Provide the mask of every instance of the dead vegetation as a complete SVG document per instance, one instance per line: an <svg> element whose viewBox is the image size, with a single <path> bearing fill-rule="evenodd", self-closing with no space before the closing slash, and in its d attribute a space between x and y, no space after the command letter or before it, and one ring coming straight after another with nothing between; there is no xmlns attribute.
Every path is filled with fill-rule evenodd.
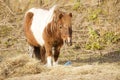
<svg viewBox="0 0 120 80"><path fill-rule="evenodd" d="M103 63L101 64L95 63L91 65L88 64L75 67L71 66L64 66L60 65L55 67L49 68L44 67L46 66L40 65L40 62L34 59L29 58L27 54L23 55L20 54L18 57L18 54L15 58L15 56L11 58L6 59L5 61L1 62L0 69L1 71L0 75L1 75L0 79L3 79L8 78L5 80L22 80L20 79L25 80L23 79L28 80L34 79L37 80L47 80L45 79L49 80L53 80L51 79L55 80L55 79L59 80L64 79L68 79L73 80L71 79L78 80L88 80L92 79L97 80L102 80L106 79L111 80L118 80L120 79L119 75L120 77L120 69L119 71L120 66L119 65L120 63ZM19 77L22 76L24 77ZM104 58L103 60L105 60Z"/></svg>
<svg viewBox="0 0 120 80"><path fill-rule="evenodd" d="M0 79L17 80L32 80L30 79L39 80L65 80L63 79L70 80L120 80L120 26L120 1L118 0L110 0L112 1L104 0L87 0L89 1L83 0L36 0L26 0L26 2L23 1L25 0L0 0ZM22 25L24 14L26 10L32 7L37 7L48 8L55 4L55 3L59 4L60 9L64 11L71 12L73 13L73 46L69 47L63 46L63 49L61 50L60 61L61 66L54 67L49 69L43 66L38 60L29 58L27 54L27 44L25 39ZM63 66L67 61L71 61L72 65L68 67L69 66ZM17 5L15 5L11 4L13 3Z"/></svg>

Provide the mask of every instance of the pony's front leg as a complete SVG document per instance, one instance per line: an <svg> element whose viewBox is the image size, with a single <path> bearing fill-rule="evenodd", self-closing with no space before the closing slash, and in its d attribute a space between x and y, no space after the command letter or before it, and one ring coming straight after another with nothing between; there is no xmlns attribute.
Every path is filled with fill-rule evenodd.
<svg viewBox="0 0 120 80"><path fill-rule="evenodd" d="M46 67L51 67L52 65L52 46L48 45L45 45L46 53L47 61L46 65L48 66Z"/></svg>
<svg viewBox="0 0 120 80"><path fill-rule="evenodd" d="M56 47L58 48L54 48L54 55L53 66L59 65L58 64L58 59L60 52L60 48Z"/></svg>

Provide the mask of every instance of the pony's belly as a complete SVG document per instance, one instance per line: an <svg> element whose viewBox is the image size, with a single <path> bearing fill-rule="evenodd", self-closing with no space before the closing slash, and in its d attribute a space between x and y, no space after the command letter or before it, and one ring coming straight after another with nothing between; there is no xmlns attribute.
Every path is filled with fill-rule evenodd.
<svg viewBox="0 0 120 80"><path fill-rule="evenodd" d="M36 32L36 34L34 31L34 36L37 42L40 46L43 46L44 45L44 41L42 35L40 35L40 34Z"/></svg>
<svg viewBox="0 0 120 80"><path fill-rule="evenodd" d="M33 34L33 36L34 36L36 40L39 45L43 46L44 44L43 36L42 36L44 29L44 27L38 25L40 24L38 23L35 24L34 20L33 23L31 26L31 30Z"/></svg>

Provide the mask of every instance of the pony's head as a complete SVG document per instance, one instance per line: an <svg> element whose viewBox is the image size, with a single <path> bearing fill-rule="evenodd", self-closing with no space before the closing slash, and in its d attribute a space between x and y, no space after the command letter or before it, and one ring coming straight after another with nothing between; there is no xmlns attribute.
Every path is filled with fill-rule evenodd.
<svg viewBox="0 0 120 80"><path fill-rule="evenodd" d="M72 45L72 24L71 23L72 13L58 12L56 12L57 16L56 18L55 16L55 20L58 20L56 21L57 23L57 30L58 30L60 34L62 39L63 39L63 41L69 45Z"/></svg>

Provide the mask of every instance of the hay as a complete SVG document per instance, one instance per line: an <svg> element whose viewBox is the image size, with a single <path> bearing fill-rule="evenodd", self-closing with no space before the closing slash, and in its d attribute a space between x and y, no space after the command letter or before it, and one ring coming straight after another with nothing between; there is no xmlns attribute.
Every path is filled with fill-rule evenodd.
<svg viewBox="0 0 120 80"><path fill-rule="evenodd" d="M46 70L42 65L41 66L39 61L28 57L28 55L22 55L21 53L21 55L11 58L7 59L3 62L1 62L0 67L0 76L4 77L5 78L9 77L22 76L26 74L34 74L41 73L41 72Z"/></svg>

